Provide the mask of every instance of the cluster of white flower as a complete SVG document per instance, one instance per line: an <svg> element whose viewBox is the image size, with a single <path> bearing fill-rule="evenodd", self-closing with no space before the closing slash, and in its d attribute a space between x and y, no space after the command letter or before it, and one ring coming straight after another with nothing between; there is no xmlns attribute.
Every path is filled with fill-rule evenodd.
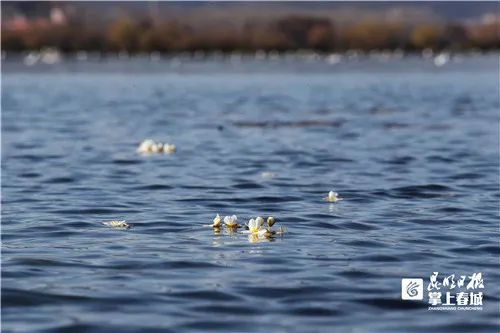
<svg viewBox="0 0 500 333"><path fill-rule="evenodd" d="M130 226L125 220L114 220L110 221L102 222L103 225L113 228L122 229L127 229L131 228L131 224Z"/></svg>
<svg viewBox="0 0 500 333"><path fill-rule="evenodd" d="M243 233L249 234L249 237L253 237L257 239L268 239L275 235L279 235L285 232L284 228L281 225L277 231L272 229L272 228L275 223L275 219L271 216L267 218L267 222L260 216L256 218L251 218L246 225L239 225L237 222L237 215L225 216L223 220L218 213L210 226L214 228L215 231L219 231L223 226L231 232L236 231L239 227L244 229Z"/></svg>
<svg viewBox="0 0 500 333"><path fill-rule="evenodd" d="M323 199L327 201L328 202L336 202L344 199L338 197L338 193L331 191L326 195L328 196Z"/></svg>
<svg viewBox="0 0 500 333"><path fill-rule="evenodd" d="M158 142L153 141L155 140L147 139L142 142L139 146L137 150L138 153L146 154L151 153L162 153L171 154L176 152L176 146L173 144Z"/></svg>
<svg viewBox="0 0 500 333"><path fill-rule="evenodd" d="M274 217L269 216L266 221L260 216L250 219L247 224L243 225L238 224L238 219L236 215L226 216L222 219L218 213L210 226L214 229L215 232L220 232L221 228L224 227L230 232L235 232L239 228L243 228L242 233L247 233L252 240L268 239L274 236L283 234L285 230L281 225L278 230L273 230L272 228L275 223ZM128 229L132 227L123 220L112 220L114 221L102 222L103 225L114 228L123 229ZM330 191L327 196L323 199L328 202L336 202L342 200L336 192ZM153 140L149 140L148 145L151 142L156 145ZM142 147L148 140L147 140L140 145ZM166 146L159 143L164 148Z"/></svg>

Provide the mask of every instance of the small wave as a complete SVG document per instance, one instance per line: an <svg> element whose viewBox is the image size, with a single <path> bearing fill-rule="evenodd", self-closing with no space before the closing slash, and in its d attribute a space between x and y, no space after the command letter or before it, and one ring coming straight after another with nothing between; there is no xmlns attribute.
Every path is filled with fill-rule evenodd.
<svg viewBox="0 0 500 333"><path fill-rule="evenodd" d="M41 258L12 258L9 262L9 264L18 265L25 265L31 267L64 267L79 266L79 264L61 261L60 260L56 260Z"/></svg>
<svg viewBox="0 0 500 333"><path fill-rule="evenodd" d="M177 292L167 294L172 297L176 297L182 299L192 299L212 301L216 300L231 301L235 301L240 300L240 297L224 292L216 290L199 290L195 291Z"/></svg>
<svg viewBox="0 0 500 333"><path fill-rule="evenodd" d="M401 259L397 257L392 255L374 254L372 255L366 255L358 257L357 260L359 260L371 262L397 262L401 261Z"/></svg>
<svg viewBox="0 0 500 333"><path fill-rule="evenodd" d="M334 121L318 120L306 120L302 121L237 121L232 124L237 127L250 128L265 128L269 127L274 128L294 128L317 127L333 127L337 128L343 125L345 121L339 120Z"/></svg>
<svg viewBox="0 0 500 333"><path fill-rule="evenodd" d="M383 276L381 275L375 274L372 272L357 270L347 270L349 271L344 271L339 273L339 275L349 279L353 279L362 278L364 279L369 278L379 278Z"/></svg>
<svg viewBox="0 0 500 333"><path fill-rule="evenodd" d="M477 250L488 254L496 255L500 255L500 246L496 245L497 246L489 245L483 245L485 246L480 246L476 247Z"/></svg>
<svg viewBox="0 0 500 333"><path fill-rule="evenodd" d="M104 208L89 208L87 209L57 209L49 211L52 213L59 214L77 215L94 214L117 214L134 213L138 213L141 211L135 210L118 209Z"/></svg>
<svg viewBox="0 0 500 333"><path fill-rule="evenodd" d="M63 158L65 156L63 155L41 155L26 154L22 155L15 155L11 157L15 159L25 160L31 162L40 162L46 160Z"/></svg>
<svg viewBox="0 0 500 333"><path fill-rule="evenodd" d="M427 156L426 159L429 162L447 163L451 163L456 162L456 160L451 158L444 157L439 155L430 155L432 156Z"/></svg>
<svg viewBox="0 0 500 333"><path fill-rule="evenodd" d="M72 183L76 182L76 179L72 177L55 177L43 181L43 183L52 184L61 184Z"/></svg>
<svg viewBox="0 0 500 333"><path fill-rule="evenodd" d="M34 172L28 172L19 174L18 173L18 177L25 178L37 178L41 176L41 174Z"/></svg>
<svg viewBox="0 0 500 333"><path fill-rule="evenodd" d="M139 191L143 190L147 191L152 190L150 191L159 190L168 190L173 188L173 186L162 184L150 184L152 185L136 186L131 189L135 190L139 190Z"/></svg>
<svg viewBox="0 0 500 333"><path fill-rule="evenodd" d="M88 301L92 299L84 296L74 295L65 295L42 292L7 288L2 288L2 307L19 306L36 306L48 304L67 304L67 302L77 302Z"/></svg>
<svg viewBox="0 0 500 333"><path fill-rule="evenodd" d="M341 227L337 225L332 223L322 222L316 222L312 223L311 227L323 229L333 229L331 230L337 229L341 229Z"/></svg>
<svg viewBox="0 0 500 333"><path fill-rule="evenodd" d="M260 196L256 197L253 197L249 199L249 200L267 203L266 202L274 203L287 202L300 201L303 199L302 198L294 196Z"/></svg>
<svg viewBox="0 0 500 333"><path fill-rule="evenodd" d="M456 174L449 177L448 178L452 180L462 180L466 179L471 180L484 178L485 176L484 174L478 173L458 173L460 174Z"/></svg>
<svg viewBox="0 0 500 333"><path fill-rule="evenodd" d="M312 306L310 307L303 307L291 308L286 311L291 314L296 316L319 317L329 317L339 316L343 314L344 314L344 312L334 309L327 308L323 307Z"/></svg>
<svg viewBox="0 0 500 333"><path fill-rule="evenodd" d="M406 165L416 160L416 158L412 156L404 156L400 157L396 157L392 159L388 160L387 160L384 162L383 163L394 165Z"/></svg>
<svg viewBox="0 0 500 333"><path fill-rule="evenodd" d="M122 165L135 165L143 163L143 161L141 160L123 159L116 159L112 161L113 164Z"/></svg>
<svg viewBox="0 0 500 333"><path fill-rule="evenodd" d="M239 183L232 186L233 188L240 189L261 189L266 187L257 183L250 182L246 182L244 183Z"/></svg>
<svg viewBox="0 0 500 333"><path fill-rule="evenodd" d="M357 222L346 222L348 223L343 223L340 225L344 228L356 230L360 230L364 231L375 230L379 228L376 226L365 223Z"/></svg>
<svg viewBox="0 0 500 333"><path fill-rule="evenodd" d="M475 322L469 322L467 318L467 320L463 320L458 322L454 322L449 324L437 324L433 325L433 330L436 332L498 332L498 324L491 324ZM422 332L422 329L419 329L418 332ZM496 319L498 323L498 316Z"/></svg>
<svg viewBox="0 0 500 333"><path fill-rule="evenodd" d="M330 292L330 289L320 286L308 286L286 287L266 287L263 286L259 287L241 287L237 288L241 293L245 295L250 296L261 298L268 298L277 299L291 297L295 297L303 295L310 297L314 295L322 295L326 293Z"/></svg>
<svg viewBox="0 0 500 333"><path fill-rule="evenodd" d="M384 122L386 123L382 123L382 127L386 129L403 129L411 127L411 125L406 123L390 122Z"/></svg>
<svg viewBox="0 0 500 333"><path fill-rule="evenodd" d="M371 240L353 240L355 241L350 241L346 243L346 245L359 247L364 248L380 248L384 247L384 244L382 243Z"/></svg>
<svg viewBox="0 0 500 333"><path fill-rule="evenodd" d="M377 298L366 298L362 299L356 299L357 303L365 305L369 305L380 309L389 310L415 310L420 309L427 308L427 304L423 302L413 302L403 301L399 299Z"/></svg>
<svg viewBox="0 0 500 333"><path fill-rule="evenodd" d="M436 209L437 212L448 213L458 213L469 212L472 210L464 208L461 207L451 206L449 207L440 207Z"/></svg>
<svg viewBox="0 0 500 333"><path fill-rule="evenodd" d="M392 197L405 198L420 198L418 199L433 198L439 197L448 192L452 192L452 188L444 185L436 184L429 184L425 185L418 185L399 187L394 188L385 193Z"/></svg>
<svg viewBox="0 0 500 333"><path fill-rule="evenodd" d="M264 311L258 308L249 306L235 305L222 305L213 304L209 305L204 305L194 306L190 308L196 313L208 313L217 314L238 315L253 315L263 313Z"/></svg>
<svg viewBox="0 0 500 333"><path fill-rule="evenodd" d="M222 319L202 320L198 320L185 324L175 327L175 332L182 332L187 331L194 330L202 332L212 331L219 332L223 331L232 332L249 332L255 329L255 322L247 322L240 320L233 319L226 317Z"/></svg>

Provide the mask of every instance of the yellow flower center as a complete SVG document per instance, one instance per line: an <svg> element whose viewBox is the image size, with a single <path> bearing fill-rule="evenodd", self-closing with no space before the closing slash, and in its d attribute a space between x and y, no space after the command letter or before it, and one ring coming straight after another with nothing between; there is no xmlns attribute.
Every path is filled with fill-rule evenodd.
<svg viewBox="0 0 500 333"><path fill-rule="evenodd" d="M259 227L260 226L252 226L254 227L249 227L249 229L250 233L255 234L253 233L258 233Z"/></svg>

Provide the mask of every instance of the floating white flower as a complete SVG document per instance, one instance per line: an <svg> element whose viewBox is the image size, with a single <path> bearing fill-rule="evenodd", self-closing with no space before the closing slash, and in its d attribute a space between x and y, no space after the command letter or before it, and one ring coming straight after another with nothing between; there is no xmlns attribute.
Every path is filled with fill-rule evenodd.
<svg viewBox="0 0 500 333"><path fill-rule="evenodd" d="M137 150L137 152L142 153L166 153L170 154L175 152L177 147L173 144L158 142L153 141L155 140L148 139L143 141L140 145Z"/></svg>
<svg viewBox="0 0 500 333"><path fill-rule="evenodd" d="M175 153L176 151L176 146L173 144L169 144L167 143L163 145L163 152L169 154Z"/></svg>
<svg viewBox="0 0 500 333"><path fill-rule="evenodd" d="M255 220L258 225L261 226L264 224L264 219L262 217L258 216Z"/></svg>
<svg viewBox="0 0 500 333"><path fill-rule="evenodd" d="M261 229L258 233L250 234L248 236L248 240L250 243L267 242L271 241L272 239L272 235L270 231L266 229Z"/></svg>
<svg viewBox="0 0 500 333"><path fill-rule="evenodd" d="M270 229L266 228L260 228L257 233L257 236L260 238L267 238L271 237L273 233L272 232Z"/></svg>
<svg viewBox="0 0 500 333"><path fill-rule="evenodd" d="M151 148L151 152L155 153L159 153L163 151L163 143L159 142L160 143L155 143Z"/></svg>
<svg viewBox="0 0 500 333"><path fill-rule="evenodd" d="M122 229L129 229L131 226L123 220L114 220L110 221L102 222L103 225L110 227Z"/></svg>
<svg viewBox="0 0 500 333"><path fill-rule="evenodd" d="M255 238L262 239L269 238L273 235L273 231L271 231L271 228L267 228L263 227L264 223L264 219L260 216L255 219L250 219L248 223L248 233Z"/></svg>
<svg viewBox="0 0 500 333"><path fill-rule="evenodd" d="M264 220L260 217L256 218L258 219L250 219L248 224L249 232L252 234L257 234L261 228L264 222Z"/></svg>
<svg viewBox="0 0 500 333"><path fill-rule="evenodd" d="M214 217L212 227L216 228L220 228L221 224L221 218L218 213L215 218Z"/></svg>
<svg viewBox="0 0 500 333"><path fill-rule="evenodd" d="M252 242L271 240L276 236L285 234L285 230L281 225L278 230L273 230L273 225L275 225L275 221L274 217L270 216L267 219L267 224L263 217L257 216L259 217L250 219L244 227L247 229L240 232L244 234L249 234L249 241ZM237 229L243 226L237 224L237 218L236 214L231 216L225 216L223 220L225 228L225 233L231 235L235 235L236 233L240 233ZM213 227L214 234L219 235L222 228L221 218L218 213L213 220L213 223L205 226Z"/></svg>
<svg viewBox="0 0 500 333"><path fill-rule="evenodd" d="M261 175L263 178L273 178L277 175L275 173L271 172L262 172Z"/></svg>
<svg viewBox="0 0 500 333"><path fill-rule="evenodd" d="M257 227L255 227L256 223L255 222L255 218L254 220L253 218L249 220L247 225L246 225L243 227L247 230L243 231L246 233L248 230L248 233L252 233L252 230Z"/></svg>
<svg viewBox="0 0 500 333"><path fill-rule="evenodd" d="M153 148L156 144L153 140L149 139L145 140L138 146L137 152L142 153L147 153L152 152Z"/></svg>
<svg viewBox="0 0 500 333"><path fill-rule="evenodd" d="M237 216L235 215L231 215L233 216L225 216L224 219L224 223L227 227L232 228L236 228L238 227L237 220Z"/></svg>
<svg viewBox="0 0 500 333"><path fill-rule="evenodd" d="M263 238L259 238L257 234L249 234L248 237L248 241L251 243L256 243L260 242L269 241L270 239Z"/></svg>
<svg viewBox="0 0 500 333"><path fill-rule="evenodd" d="M324 198L326 201L331 202L336 202L344 199L338 197L338 193L331 191L328 194L328 196Z"/></svg>
<svg viewBox="0 0 500 333"><path fill-rule="evenodd" d="M280 226L278 231L275 232L275 234L279 235L283 235L286 231L286 229L282 226Z"/></svg>

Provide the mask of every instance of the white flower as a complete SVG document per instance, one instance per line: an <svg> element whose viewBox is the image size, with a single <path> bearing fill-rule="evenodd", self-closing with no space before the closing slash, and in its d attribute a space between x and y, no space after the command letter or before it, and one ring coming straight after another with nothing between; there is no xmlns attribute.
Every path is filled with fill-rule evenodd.
<svg viewBox="0 0 500 333"><path fill-rule="evenodd" d="M264 219L262 217L258 216L255 220L259 226L262 226L264 223Z"/></svg>
<svg viewBox="0 0 500 333"><path fill-rule="evenodd" d="M145 140L138 146L137 152L142 153L147 153L152 152L153 148L156 144L153 140L149 139Z"/></svg>
<svg viewBox="0 0 500 333"><path fill-rule="evenodd" d="M331 191L330 191L325 199L326 201L331 202L336 202L344 199L338 197L338 193Z"/></svg>
<svg viewBox="0 0 500 333"><path fill-rule="evenodd" d="M271 172L262 172L261 175L263 178L273 178L277 175L275 173Z"/></svg>
<svg viewBox="0 0 500 333"><path fill-rule="evenodd" d="M260 238L269 238L272 234L272 233L269 229L265 228L262 228L258 230L257 235Z"/></svg>
<svg viewBox="0 0 500 333"><path fill-rule="evenodd" d="M151 148L151 152L156 153L158 153L162 151L163 145L162 143L154 143Z"/></svg>
<svg viewBox="0 0 500 333"><path fill-rule="evenodd" d="M103 225L110 227L124 229L129 229L130 227L129 223L128 225L124 220L114 220L110 221L102 222Z"/></svg>
<svg viewBox="0 0 500 333"><path fill-rule="evenodd" d="M166 143L163 146L163 152L169 154L175 153L176 151L176 146L174 144L170 144Z"/></svg>
<svg viewBox="0 0 500 333"><path fill-rule="evenodd" d="M251 233L248 235L248 239L250 243L255 243L265 241L270 241L272 237L272 232L269 230L265 228L261 228L257 233Z"/></svg>
<svg viewBox="0 0 500 333"><path fill-rule="evenodd" d="M255 234L259 232L260 229L264 222L264 220L260 217L256 218L258 219L250 219L248 225L249 231L251 234Z"/></svg>
<svg viewBox="0 0 500 333"><path fill-rule="evenodd" d="M251 232L255 229L259 229L256 227L255 218L254 220L253 218L248 221L248 229L249 233L253 233Z"/></svg>
<svg viewBox="0 0 500 333"><path fill-rule="evenodd" d="M237 216L235 215L231 215L233 216L225 216L224 219L224 224L228 227L233 228L238 226L237 223Z"/></svg>
<svg viewBox="0 0 500 333"><path fill-rule="evenodd" d="M166 153L170 154L175 152L177 150L176 149L175 145L166 143L156 142L154 140L148 139L143 141L140 145L137 150L140 153Z"/></svg>
<svg viewBox="0 0 500 333"><path fill-rule="evenodd" d="M280 226L278 231L275 232L275 234L279 235L283 235L286 231L286 229L282 226Z"/></svg>
<svg viewBox="0 0 500 333"><path fill-rule="evenodd" d="M248 241L251 243L257 243L264 240L259 239L259 237L255 234L249 234L248 237Z"/></svg>
<svg viewBox="0 0 500 333"><path fill-rule="evenodd" d="M250 219L248 223L248 232L252 235L258 238L269 238L272 234L271 230L263 227L264 221L265 220L261 217L257 217L256 219Z"/></svg>
<svg viewBox="0 0 500 333"><path fill-rule="evenodd" d="M211 225L215 228L219 228L221 225L221 218L218 213L215 218L213 220L213 225Z"/></svg>

